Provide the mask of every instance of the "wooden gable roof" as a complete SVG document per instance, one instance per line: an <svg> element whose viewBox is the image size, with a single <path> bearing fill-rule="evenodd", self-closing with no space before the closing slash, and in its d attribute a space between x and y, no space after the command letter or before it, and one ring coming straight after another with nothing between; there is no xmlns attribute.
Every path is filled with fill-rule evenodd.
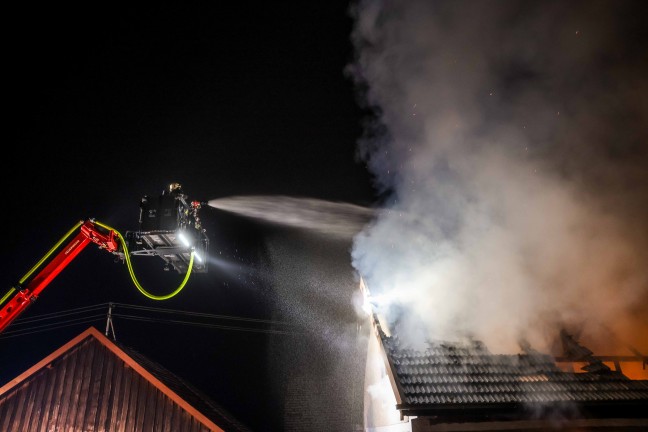
<svg viewBox="0 0 648 432"><path fill-rule="evenodd" d="M26 371L0 388L0 431L44 431L55 430L88 431L193 431L247 431L248 429L179 378L137 353L114 343L94 328L90 327Z"/></svg>

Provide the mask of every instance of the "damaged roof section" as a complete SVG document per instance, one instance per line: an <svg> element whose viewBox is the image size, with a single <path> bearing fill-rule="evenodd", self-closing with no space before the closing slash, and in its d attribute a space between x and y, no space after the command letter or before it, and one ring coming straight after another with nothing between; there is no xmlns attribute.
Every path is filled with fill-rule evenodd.
<svg viewBox="0 0 648 432"><path fill-rule="evenodd" d="M598 367L591 367L592 372L583 373L565 372L557 366L553 357L527 348L523 354L511 355L493 354L479 341L459 343L428 342L425 348L415 349L404 345L396 335L388 335L382 330L378 320L374 318L374 325L382 344L399 401L397 408L405 416L442 416L445 421L455 416L462 419L514 419L536 417L555 411L568 411L591 417L621 416L628 417L638 416L648 405L648 381L631 380L622 374L592 360Z"/></svg>

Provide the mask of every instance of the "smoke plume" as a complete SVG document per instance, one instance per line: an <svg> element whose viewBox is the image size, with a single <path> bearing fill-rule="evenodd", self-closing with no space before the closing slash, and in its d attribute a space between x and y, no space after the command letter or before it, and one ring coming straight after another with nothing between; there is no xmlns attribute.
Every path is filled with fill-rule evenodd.
<svg viewBox="0 0 648 432"><path fill-rule="evenodd" d="M428 338L451 339L468 336L483 340L491 349L510 350L522 337L540 346L547 332L563 326L580 330L593 321L625 333L625 341L648 352L645 337L648 327L648 60L648 19L643 2L603 1L469 1L389 0L360 2L353 5L355 61L347 67L369 116L358 154L368 163L386 208L353 240L353 265L363 277L382 311L414 334L423 330Z"/></svg>

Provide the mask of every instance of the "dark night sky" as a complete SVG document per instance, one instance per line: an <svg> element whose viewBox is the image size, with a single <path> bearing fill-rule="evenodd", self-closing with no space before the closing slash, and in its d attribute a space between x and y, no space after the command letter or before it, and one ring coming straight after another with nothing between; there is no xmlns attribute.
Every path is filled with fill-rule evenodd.
<svg viewBox="0 0 648 432"><path fill-rule="evenodd" d="M6 242L2 254L1 286L9 288L77 221L91 216L124 232L136 229L141 196L158 194L171 182L180 182L191 199L203 200L242 195L285 195L370 205L374 196L369 173L355 157L361 115L351 82L344 74L344 67L351 59L351 22L345 1L304 3L299 6L270 3L219 3L207 8L168 7L84 9L62 6L17 10L11 18L15 29L5 47L5 89L6 123L10 131L4 165ZM263 273L265 243L270 233L279 237L292 235L208 208L203 211L213 253L233 264L230 271L212 267L208 274L192 277L181 296L167 302L153 302L142 297L130 280L126 268L91 244L47 289L23 317L103 303L107 301L264 319L277 318L276 297ZM267 371L269 334L226 330L202 330L185 326L116 323L118 340L140 350L209 393L244 422L258 429L260 424L279 426ZM7 381L87 327L87 324L0 340L1 383ZM177 286L181 276L161 271L162 260L140 265L142 285L162 293ZM203 368L216 377L201 379L195 370ZM349 245L336 246L343 256ZM241 322L222 322L218 324L241 326ZM103 329L102 319L94 324Z"/></svg>
<svg viewBox="0 0 648 432"><path fill-rule="evenodd" d="M355 27L346 1L301 2L299 6L280 3L218 3L200 8L181 6L128 7L15 6L7 16L13 25L4 29L5 99L4 218L6 229L0 272L0 294L13 285L80 219L95 218L124 232L137 229L140 197L158 194L172 182L179 182L192 200L276 195L374 207L380 202L391 207L352 242L261 222L207 207L202 211L214 263L207 274L195 275L181 294L165 303L144 299L131 282L126 267L92 245L54 280L23 318L109 302L266 320L262 322L219 320L211 322L231 329L115 319L117 338L200 388L255 430L283 430L285 402L301 386L325 401L310 408L362 398L341 397L340 370L351 371L354 313L351 297L358 270L376 292L397 286L399 307L445 337L459 331L503 340L558 325L580 325L595 316L645 351L648 308L648 145L648 29L645 1L409 1L360 2L362 11ZM0 337L0 386L87 328L86 323L17 337ZM142 284L161 294L177 287L182 275L162 272L162 261L151 257L135 263ZM382 116L370 129L357 88L370 89L362 95ZM279 320L293 324L289 336L264 333ZM441 300L443 313L428 313ZM593 341L607 344L608 339L595 335ZM102 317L92 324L103 330ZM246 326L262 331L240 331Z"/></svg>

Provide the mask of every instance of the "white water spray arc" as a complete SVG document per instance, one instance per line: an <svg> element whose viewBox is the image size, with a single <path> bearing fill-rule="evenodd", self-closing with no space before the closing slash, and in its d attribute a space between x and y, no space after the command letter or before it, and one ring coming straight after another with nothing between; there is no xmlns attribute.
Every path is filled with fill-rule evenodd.
<svg viewBox="0 0 648 432"><path fill-rule="evenodd" d="M239 196L214 199L208 202L209 206L217 209L276 224L307 230L337 238L349 240L363 228L366 223L370 221L375 212L369 208L349 203L328 201L319 199L278 195L274 196Z"/></svg>

